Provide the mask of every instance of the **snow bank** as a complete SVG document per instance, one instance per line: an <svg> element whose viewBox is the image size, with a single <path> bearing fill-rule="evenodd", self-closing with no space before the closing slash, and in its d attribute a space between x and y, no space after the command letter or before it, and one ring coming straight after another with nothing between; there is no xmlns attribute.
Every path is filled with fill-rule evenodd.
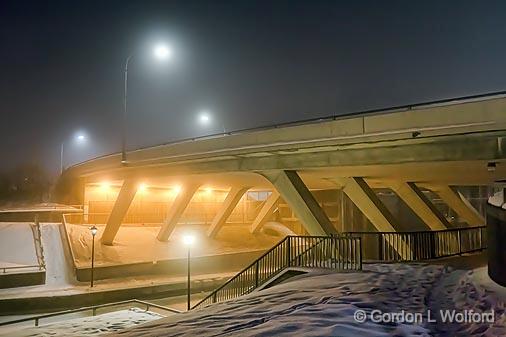
<svg viewBox="0 0 506 337"><path fill-rule="evenodd" d="M498 296L478 283L465 272L452 270L444 266L417 264L368 265L363 272L344 273L314 272L309 275L299 276L283 284L233 300L191 312L155 321L117 334L119 336L313 336L368 336L372 337L391 336L497 336L506 335L504 303ZM480 311L496 309L496 322L492 324L461 324L457 326L446 324L429 324L426 320L426 310L436 310L440 308L456 309L473 308ZM362 323L355 320L354 315L357 309L369 314L375 309L384 313L404 311L425 314L422 323L374 322L369 319Z"/></svg>

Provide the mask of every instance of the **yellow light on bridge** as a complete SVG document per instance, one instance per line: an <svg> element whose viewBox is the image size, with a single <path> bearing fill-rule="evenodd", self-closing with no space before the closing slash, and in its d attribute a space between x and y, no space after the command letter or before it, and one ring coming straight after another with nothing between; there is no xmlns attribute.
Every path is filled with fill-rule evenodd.
<svg viewBox="0 0 506 337"><path fill-rule="evenodd" d="M101 190L105 192L109 190L110 186L110 183L108 181L104 181L100 183L100 186Z"/></svg>
<svg viewBox="0 0 506 337"><path fill-rule="evenodd" d="M179 194L181 191L181 186L177 185L179 186L175 186L173 189L173 190L175 194Z"/></svg>
<svg viewBox="0 0 506 337"><path fill-rule="evenodd" d="M145 183L141 183L140 185L139 183L138 190L140 192L145 192L147 189L147 185Z"/></svg>

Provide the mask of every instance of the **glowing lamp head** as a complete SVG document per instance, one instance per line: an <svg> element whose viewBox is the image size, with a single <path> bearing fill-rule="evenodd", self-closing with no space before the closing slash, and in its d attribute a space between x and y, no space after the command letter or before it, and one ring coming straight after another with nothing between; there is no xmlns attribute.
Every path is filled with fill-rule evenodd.
<svg viewBox="0 0 506 337"><path fill-rule="evenodd" d="M91 226L89 229L93 237L97 234L98 230L99 229L95 226Z"/></svg>
<svg viewBox="0 0 506 337"><path fill-rule="evenodd" d="M175 194L179 194L181 191L181 186L175 186L173 189L173 190Z"/></svg>
<svg viewBox="0 0 506 337"><path fill-rule="evenodd" d="M101 182L100 186L103 191L107 191L110 187L110 183L108 181L105 181Z"/></svg>
<svg viewBox="0 0 506 337"><path fill-rule="evenodd" d="M210 115L206 112L202 112L199 116L199 122L204 125L205 125L209 124L211 120Z"/></svg>
<svg viewBox="0 0 506 337"><path fill-rule="evenodd" d="M156 58L160 60L164 60L168 59L172 56L172 52L170 48L168 46L164 45L158 45L154 48L153 52Z"/></svg>
<svg viewBox="0 0 506 337"><path fill-rule="evenodd" d="M145 192L147 189L147 185L145 183L141 183L140 185L139 183L138 190L140 192Z"/></svg>
<svg viewBox="0 0 506 337"><path fill-rule="evenodd" d="M76 142L81 143L85 142L86 140L86 136L82 133L80 133L75 136L75 138Z"/></svg>
<svg viewBox="0 0 506 337"><path fill-rule="evenodd" d="M189 246L193 245L195 241L195 237L193 235L185 234L182 239L184 244L187 246Z"/></svg>

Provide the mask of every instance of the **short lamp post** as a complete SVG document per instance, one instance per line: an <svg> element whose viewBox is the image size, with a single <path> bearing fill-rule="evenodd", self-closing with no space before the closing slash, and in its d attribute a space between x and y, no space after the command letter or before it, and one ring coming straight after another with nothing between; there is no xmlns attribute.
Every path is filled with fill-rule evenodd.
<svg viewBox="0 0 506 337"><path fill-rule="evenodd" d="M187 247L187 299L187 310L189 311L191 306L190 303L190 274L190 265L191 251L191 247L195 241L195 237L191 235L187 235L183 236L183 242Z"/></svg>
<svg viewBox="0 0 506 337"><path fill-rule="evenodd" d="M92 243L91 270L90 287L93 287L94 283L94 269L95 249L95 237L98 231L98 228L95 226L91 226L89 229L91 233L92 237Z"/></svg>

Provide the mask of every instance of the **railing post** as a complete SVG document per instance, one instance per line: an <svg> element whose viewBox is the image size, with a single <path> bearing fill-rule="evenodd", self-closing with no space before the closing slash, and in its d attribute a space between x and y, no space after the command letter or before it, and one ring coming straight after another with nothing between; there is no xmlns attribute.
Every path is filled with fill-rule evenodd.
<svg viewBox="0 0 506 337"><path fill-rule="evenodd" d="M459 255L462 255L462 241L460 228L458 231L457 229L457 233L459 248Z"/></svg>
<svg viewBox="0 0 506 337"><path fill-rule="evenodd" d="M381 261L383 261L383 247L382 234L380 233L378 233L378 259Z"/></svg>
<svg viewBox="0 0 506 337"><path fill-rule="evenodd" d="M37 318L35 318L35 325L36 327L39 326L39 319Z"/></svg>
<svg viewBox="0 0 506 337"><path fill-rule="evenodd" d="M287 241L286 260L287 266L290 267L291 263L291 236L290 238L288 235L286 243Z"/></svg>
<svg viewBox="0 0 506 337"><path fill-rule="evenodd" d="M259 283L259 265L258 260L255 264L255 288L258 287Z"/></svg>

